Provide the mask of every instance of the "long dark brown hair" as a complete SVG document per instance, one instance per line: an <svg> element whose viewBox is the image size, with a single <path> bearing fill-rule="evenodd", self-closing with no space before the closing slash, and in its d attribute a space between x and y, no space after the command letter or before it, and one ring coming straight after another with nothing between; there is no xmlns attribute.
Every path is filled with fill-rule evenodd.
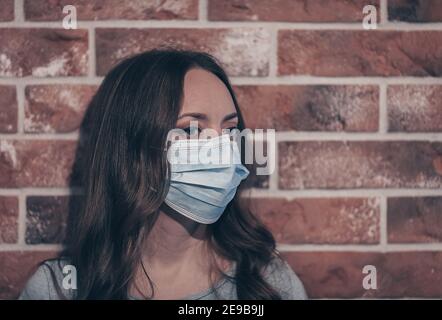
<svg viewBox="0 0 442 320"><path fill-rule="evenodd" d="M88 107L81 128L79 146L75 163L76 183L80 184L84 192L80 199L75 198L69 217L65 248L60 257L67 258L78 270L78 286L75 299L127 299L129 287L140 264L142 244L155 222L168 190L168 164L165 149L168 132L175 127L183 99L183 86L185 74L192 68L201 68L214 74L224 83L231 95L238 114L238 129L243 130L245 126L235 95L227 76L220 63L211 55L206 53L168 48L162 48L134 55L120 62L107 74ZM239 195L247 183L242 182L234 199L229 204L220 219L209 227L210 235L208 242L213 252L226 259L236 263L236 272L232 280L236 283L238 299L280 299L279 293L264 280L262 271L276 254L274 237L247 208Z"/></svg>

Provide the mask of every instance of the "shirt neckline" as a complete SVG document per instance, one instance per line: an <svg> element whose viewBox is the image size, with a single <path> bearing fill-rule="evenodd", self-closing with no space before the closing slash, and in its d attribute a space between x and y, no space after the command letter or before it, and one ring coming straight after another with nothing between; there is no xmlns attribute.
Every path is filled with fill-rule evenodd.
<svg viewBox="0 0 442 320"><path fill-rule="evenodd" d="M219 288L223 285L229 280L228 277L224 276L221 279L216 282L216 284L211 287L196 293L192 294L179 298L175 299L178 300L197 300L202 298L210 294ZM233 276L236 268L236 262L232 262L232 266L229 269L225 274L228 276ZM132 300L142 300L141 298L135 297L131 295L129 295L129 299Z"/></svg>

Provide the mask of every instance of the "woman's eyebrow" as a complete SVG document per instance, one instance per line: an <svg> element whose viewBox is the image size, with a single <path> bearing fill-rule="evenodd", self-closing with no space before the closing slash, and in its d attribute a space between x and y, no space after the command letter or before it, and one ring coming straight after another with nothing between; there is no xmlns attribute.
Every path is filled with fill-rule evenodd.
<svg viewBox="0 0 442 320"><path fill-rule="evenodd" d="M191 112L189 113L185 113L179 116L178 119L180 119L187 116L193 117L199 119L207 119L207 115L200 113L195 112Z"/></svg>
<svg viewBox="0 0 442 320"><path fill-rule="evenodd" d="M207 115L200 113L195 112L191 112L189 113L185 113L179 116L178 119L184 118L184 117L188 116L193 117L199 119L207 119ZM237 112L234 112L225 116L222 121L227 121L232 119L238 117L238 116Z"/></svg>
<svg viewBox="0 0 442 320"><path fill-rule="evenodd" d="M229 114L223 118L223 122L226 121L233 119L233 118L237 118L238 116L239 115L235 112L230 114Z"/></svg>

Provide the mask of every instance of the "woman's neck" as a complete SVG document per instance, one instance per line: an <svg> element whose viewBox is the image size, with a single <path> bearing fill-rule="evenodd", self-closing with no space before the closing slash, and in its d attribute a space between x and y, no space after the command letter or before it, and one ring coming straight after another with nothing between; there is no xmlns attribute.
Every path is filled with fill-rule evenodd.
<svg viewBox="0 0 442 320"><path fill-rule="evenodd" d="M185 262L203 255L206 248L208 232L206 225L200 224L174 212L166 206L162 206L157 219L147 238L143 257L151 265L161 265L170 266Z"/></svg>
<svg viewBox="0 0 442 320"><path fill-rule="evenodd" d="M155 297L169 297L182 296L206 289L222 276L217 268L221 268L226 272L230 267L230 262L217 256L210 250L209 243L210 232L207 225L197 223L173 211L166 206L161 206L159 215L146 239L142 256L141 264L137 271L131 290L133 294L148 297L151 292L150 286L146 281L145 271L156 286Z"/></svg>

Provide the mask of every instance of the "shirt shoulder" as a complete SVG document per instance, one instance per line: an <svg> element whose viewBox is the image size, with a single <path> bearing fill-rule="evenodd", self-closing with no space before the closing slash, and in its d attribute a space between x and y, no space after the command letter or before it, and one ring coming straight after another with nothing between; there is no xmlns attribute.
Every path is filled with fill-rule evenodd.
<svg viewBox="0 0 442 320"><path fill-rule="evenodd" d="M64 298L68 299L72 299L72 289L64 289L62 285L65 274L63 274L63 267L69 263L65 260L57 259L55 260L49 260L40 265L28 280L18 299L21 300L59 300Z"/></svg>
<svg viewBox="0 0 442 320"><path fill-rule="evenodd" d="M290 266L286 261L279 257L272 258L272 260L264 270L264 278L273 288L279 292L283 300L304 300L308 298L306 291L302 282Z"/></svg>

